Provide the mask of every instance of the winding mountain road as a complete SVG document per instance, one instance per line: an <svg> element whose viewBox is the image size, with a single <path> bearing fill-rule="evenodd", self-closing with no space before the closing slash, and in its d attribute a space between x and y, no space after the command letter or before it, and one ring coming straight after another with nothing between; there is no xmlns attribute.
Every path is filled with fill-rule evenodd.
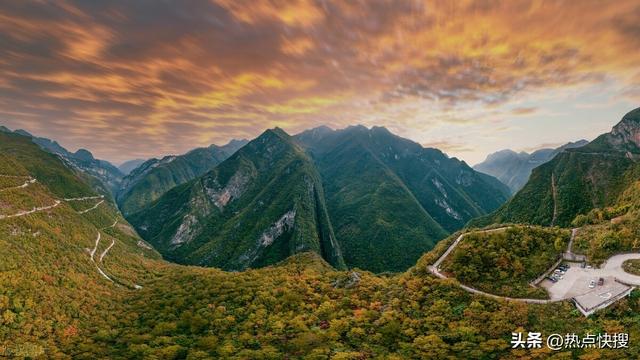
<svg viewBox="0 0 640 360"><path fill-rule="evenodd" d="M94 210L100 205L105 202L103 201L105 200L101 200L92 207L88 209L80 211L78 211L78 214L85 214L89 212L90 211Z"/></svg>
<svg viewBox="0 0 640 360"><path fill-rule="evenodd" d="M31 214L37 212L51 209L56 207L62 202L59 200L55 200L55 202L53 205L41 207L36 207L32 208L34 209L21 211L17 213L9 215L0 215L0 219L5 219L19 217Z"/></svg>
<svg viewBox="0 0 640 360"><path fill-rule="evenodd" d="M633 260L640 259L640 253L630 253L624 254L615 255L608 259L600 268L604 275L614 276L618 280L626 284L637 286L640 286L640 276L635 275L625 272L623 268L623 263L628 260Z"/></svg>
<svg viewBox="0 0 640 360"><path fill-rule="evenodd" d="M91 260L94 261L94 257L95 253L97 250L101 237L101 233L99 231L97 237L97 239L96 237L94 248L91 250L90 255Z"/></svg>
<svg viewBox="0 0 640 360"><path fill-rule="evenodd" d="M30 178L22 184L21 185L7 188L1 189L0 188L0 192L10 191L11 190L16 189L20 189L28 187L31 183L32 184L36 182L36 179L32 178Z"/></svg>
<svg viewBox="0 0 640 360"><path fill-rule="evenodd" d="M112 242L103 252L100 256L99 261L101 263L104 257L114 245L115 243L115 237L114 239L113 237ZM114 223L110 226L104 228L102 229L113 228L117 224L118 220L116 219Z"/></svg>
<svg viewBox="0 0 640 360"><path fill-rule="evenodd" d="M64 198L63 200L68 202L71 201L79 201L95 199L103 199L104 197L104 195L100 195L96 196L81 197L73 198Z"/></svg>
<svg viewBox="0 0 640 360"><path fill-rule="evenodd" d="M99 272L103 277L111 282L114 282L100 267L99 265L115 244L115 238L113 238L111 244L101 253L97 262L96 263L95 255L99 246L101 238L101 231L106 229L115 227L118 223L118 219L115 219L114 223L111 225L98 230L93 249L90 250L90 259L94 264ZM35 207L30 210L21 211L17 213L9 215L0 215L0 220L24 216L37 212L51 209L56 207L61 204L62 200L56 200L53 205L41 207ZM94 199L102 199L92 207L88 209L76 212L79 214L84 214L95 209L104 202L104 195L99 195L97 196L91 196L71 198L62 198L65 202L89 200ZM5 175L0 173L0 177L13 178L28 178L24 184L10 188L0 189L0 192L15 189L25 188L31 184L35 183L37 180L29 176ZM133 284L134 289L138 290L142 288L139 284Z"/></svg>

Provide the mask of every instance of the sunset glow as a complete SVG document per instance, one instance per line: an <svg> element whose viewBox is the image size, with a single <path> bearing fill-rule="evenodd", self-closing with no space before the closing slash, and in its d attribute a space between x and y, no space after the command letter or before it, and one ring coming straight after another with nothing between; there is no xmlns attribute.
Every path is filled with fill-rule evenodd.
<svg viewBox="0 0 640 360"><path fill-rule="evenodd" d="M233 138L253 138L267 128L278 126L291 133L322 125L338 128L353 124L386 126L395 133L475 164L492 151L507 148L530 150L586 138L605 132L640 101L640 6L637 1L347 1L220 1L31 2L25 1L4 2L0 7L0 124L55 139L68 149L88 148L98 157L115 162L184 152L194 147L225 143Z"/></svg>

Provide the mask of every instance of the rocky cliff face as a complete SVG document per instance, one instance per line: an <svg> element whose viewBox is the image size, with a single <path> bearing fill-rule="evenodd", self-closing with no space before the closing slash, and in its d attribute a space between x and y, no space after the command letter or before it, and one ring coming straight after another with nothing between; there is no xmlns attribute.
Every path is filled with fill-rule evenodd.
<svg viewBox="0 0 640 360"><path fill-rule="evenodd" d="M626 144L634 144L640 150L640 107L626 114L623 118L612 130L609 138L612 144L620 146Z"/></svg>

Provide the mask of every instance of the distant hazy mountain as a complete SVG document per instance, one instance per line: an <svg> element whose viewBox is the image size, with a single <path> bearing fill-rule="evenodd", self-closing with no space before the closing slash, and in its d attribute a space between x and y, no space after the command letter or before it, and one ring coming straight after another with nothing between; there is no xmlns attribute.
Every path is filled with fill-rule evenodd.
<svg viewBox="0 0 640 360"><path fill-rule="evenodd" d="M85 149L80 149L74 153L70 152L56 142L47 138L37 137L24 130L20 129L13 132L29 138L44 150L50 153L60 156L62 160L73 168L82 172L90 176L99 182L92 181L94 188L101 188L103 192L107 192L113 195L118 188L123 176L119 169L107 161L94 158L91 152ZM6 127L2 127L0 131L7 132L11 132Z"/></svg>
<svg viewBox="0 0 640 360"><path fill-rule="evenodd" d="M374 271L399 271L407 268L450 232L460 228L471 218L490 212L508 198L509 189L495 178L475 171L459 160L449 158L436 149L426 149L418 144L394 135L384 128L369 129L359 126L336 131L326 128L309 130L292 138L280 129L269 130L206 174L168 192L129 217L141 235L156 246L166 258L183 263L206 265L235 270L272 264L298 252L313 250L334 266L358 267Z"/></svg>
<svg viewBox="0 0 640 360"><path fill-rule="evenodd" d="M176 156L167 156L161 159L154 158L147 160L131 171L122 181L117 199L123 213L130 214L140 210L144 206L155 200L167 191L176 186L198 177L211 169L230 156L247 142L247 140L234 140L223 146L212 145L208 147L194 149L185 154Z"/></svg>
<svg viewBox="0 0 640 360"><path fill-rule="evenodd" d="M503 150L490 154L483 162L472 167L476 170L495 177L508 186L514 194L524 186L529 178L532 169L552 159L558 153L567 148L574 148L586 145L589 142L585 140L580 140L576 142L571 142L555 149L549 148L540 149L531 153L523 152L518 153L512 150Z"/></svg>
<svg viewBox="0 0 640 360"><path fill-rule="evenodd" d="M558 154L550 161L534 169L528 182L512 199L491 215L471 221L470 226L481 226L493 223L510 222L550 225L569 226L576 215L588 213L593 208L613 205L623 191L636 181L639 169L640 149L640 108L627 113L618 124L614 126L611 132L602 135L586 145L578 148L568 148Z"/></svg>
<svg viewBox="0 0 640 360"><path fill-rule="evenodd" d="M127 175L136 168L142 164L147 160L143 159L135 159L133 160L126 161L117 167L124 175Z"/></svg>

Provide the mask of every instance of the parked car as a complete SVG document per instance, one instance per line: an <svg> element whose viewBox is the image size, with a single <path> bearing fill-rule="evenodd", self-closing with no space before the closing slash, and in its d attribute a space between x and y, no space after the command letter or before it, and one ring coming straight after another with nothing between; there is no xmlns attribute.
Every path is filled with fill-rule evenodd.
<svg viewBox="0 0 640 360"><path fill-rule="evenodd" d="M596 285L596 281L595 280L591 280L589 284L589 288L595 288Z"/></svg>
<svg viewBox="0 0 640 360"><path fill-rule="evenodd" d="M598 286L600 286L604 285L604 278L599 278L598 282Z"/></svg>
<svg viewBox="0 0 640 360"><path fill-rule="evenodd" d="M558 280L553 277L547 277L547 279L554 283L558 282L556 281Z"/></svg>

